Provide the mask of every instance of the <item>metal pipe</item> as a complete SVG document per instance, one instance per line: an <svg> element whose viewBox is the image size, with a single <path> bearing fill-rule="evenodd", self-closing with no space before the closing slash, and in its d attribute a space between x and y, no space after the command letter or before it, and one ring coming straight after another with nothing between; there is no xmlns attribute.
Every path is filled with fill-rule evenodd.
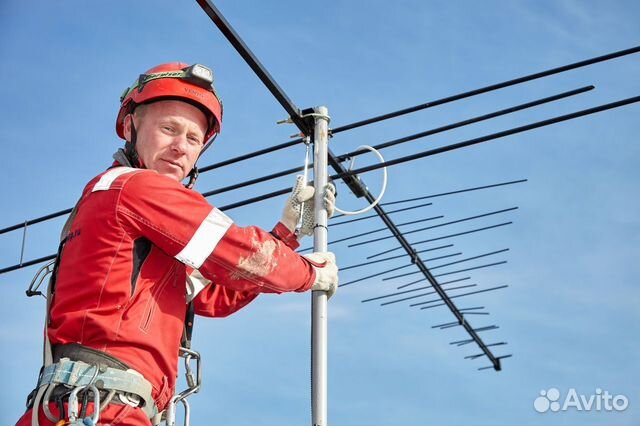
<svg viewBox="0 0 640 426"><path fill-rule="evenodd" d="M312 382L311 386L312 394L312 426L327 426L327 357L327 321L328 317L327 302L327 293L323 291L312 291L312 324L311 339L312 343L311 370ZM328 217L323 201L325 188L328 182L328 128L329 120L328 109L320 105L315 111L313 148L314 146L314 184L315 192L314 197L315 209L314 252L326 252L328 243Z"/></svg>

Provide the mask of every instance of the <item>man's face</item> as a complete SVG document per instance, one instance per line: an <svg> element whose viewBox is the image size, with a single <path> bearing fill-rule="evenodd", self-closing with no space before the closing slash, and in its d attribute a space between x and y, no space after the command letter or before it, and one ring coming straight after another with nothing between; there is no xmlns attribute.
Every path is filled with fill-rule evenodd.
<svg viewBox="0 0 640 426"><path fill-rule="evenodd" d="M187 176L193 167L203 146L204 139L207 129L207 120L205 114L195 106L184 102L173 100L167 100L139 106L133 115L126 116L124 124L124 133L127 140L131 141L131 124L133 120L137 132L136 149L140 159L145 167L172 178L180 182Z"/></svg>

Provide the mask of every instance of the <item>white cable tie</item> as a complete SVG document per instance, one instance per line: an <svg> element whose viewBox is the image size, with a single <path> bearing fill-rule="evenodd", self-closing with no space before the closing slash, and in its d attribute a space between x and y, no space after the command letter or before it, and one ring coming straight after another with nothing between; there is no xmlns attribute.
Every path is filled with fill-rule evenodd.
<svg viewBox="0 0 640 426"><path fill-rule="evenodd" d="M324 114L313 112L301 116L301 118L311 117L315 117L323 119L329 122L331 119L331 118L328 114Z"/></svg>
<svg viewBox="0 0 640 426"><path fill-rule="evenodd" d="M310 162L310 152L311 148L310 137L306 136L303 140L305 145L305 154L303 174L303 186L306 186L308 183L308 174ZM298 222L296 226L296 232L298 232L302 227L304 212L305 202L302 202L300 206L300 213L298 218Z"/></svg>

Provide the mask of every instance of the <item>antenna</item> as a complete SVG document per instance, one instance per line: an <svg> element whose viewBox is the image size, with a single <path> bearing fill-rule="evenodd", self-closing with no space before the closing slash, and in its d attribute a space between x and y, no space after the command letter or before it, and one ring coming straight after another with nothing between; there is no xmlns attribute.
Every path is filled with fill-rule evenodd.
<svg viewBox="0 0 640 426"><path fill-rule="evenodd" d="M234 47L287 112L291 120L298 128L303 136L313 136L314 154L313 168L315 193L314 197L315 207L314 250L318 252L327 252L327 227L328 215L323 206L323 193L328 181L327 162L329 153L328 144L329 133L328 128L329 119L328 109L323 106L301 112L293 103L253 54L228 22L209 0L197 0L199 4ZM313 290L311 311L312 315L312 328L311 332L312 346L311 362L312 390L312 425L327 425L327 292ZM344 181L354 181L351 177Z"/></svg>

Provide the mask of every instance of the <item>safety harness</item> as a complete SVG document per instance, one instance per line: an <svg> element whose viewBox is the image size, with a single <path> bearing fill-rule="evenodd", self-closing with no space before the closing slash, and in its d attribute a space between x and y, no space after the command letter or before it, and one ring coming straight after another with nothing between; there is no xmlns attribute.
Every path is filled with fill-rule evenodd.
<svg viewBox="0 0 640 426"><path fill-rule="evenodd" d="M27 409L32 408L31 426L39 426L38 412L41 405L46 417L57 426L94 426L98 423L101 411L109 404L125 404L141 408L154 426L164 421L167 426L175 426L176 409L177 403L182 403L185 411L184 425L189 426L190 412L187 397L199 391L201 384L201 359L199 353L191 349L191 342L195 313L193 300L188 303L179 356L185 360L185 374L188 388L171 398L164 411L159 411L152 396L152 385L141 374L109 354L79 344L51 345L48 335L49 315L55 292L57 273L69 231L77 213L78 202L73 209L63 228L56 257L53 262L46 265L37 272L27 291L28 297L40 294L37 287L45 280L47 274L51 274L47 288L43 351L43 363L36 387L27 398ZM114 155L114 159L125 166L130 164L124 150L118 150ZM58 418L52 414L49 405L52 401L57 402L59 414ZM92 415L87 415L87 403L93 401L94 409ZM196 371L194 375L190 361L196 361ZM64 408L64 399L68 399L67 414ZM38 278L38 285L33 286ZM82 398L81 405L78 398Z"/></svg>
<svg viewBox="0 0 640 426"><path fill-rule="evenodd" d="M78 345L52 346L48 336L49 315L54 296L58 269L69 231L77 212L78 204L76 204L63 228L57 254L47 289L43 354L43 364L36 387L27 400L27 408L32 408L32 426L39 426L38 413L41 404L45 416L53 423L72 426L91 426L96 425L100 415L100 410L113 400L114 396L132 405L141 407L149 419L157 414L158 410L151 395L152 385L138 372L129 368L125 364L105 353ZM61 418L55 418L49 408L49 402L54 395L57 399ZM85 417L89 398L91 392L94 405L93 415ZM83 392L82 412L78 412L78 395ZM62 400L68 396L68 416L65 415ZM100 391L107 391L106 399L100 401ZM68 422L64 422L65 417L68 417Z"/></svg>

